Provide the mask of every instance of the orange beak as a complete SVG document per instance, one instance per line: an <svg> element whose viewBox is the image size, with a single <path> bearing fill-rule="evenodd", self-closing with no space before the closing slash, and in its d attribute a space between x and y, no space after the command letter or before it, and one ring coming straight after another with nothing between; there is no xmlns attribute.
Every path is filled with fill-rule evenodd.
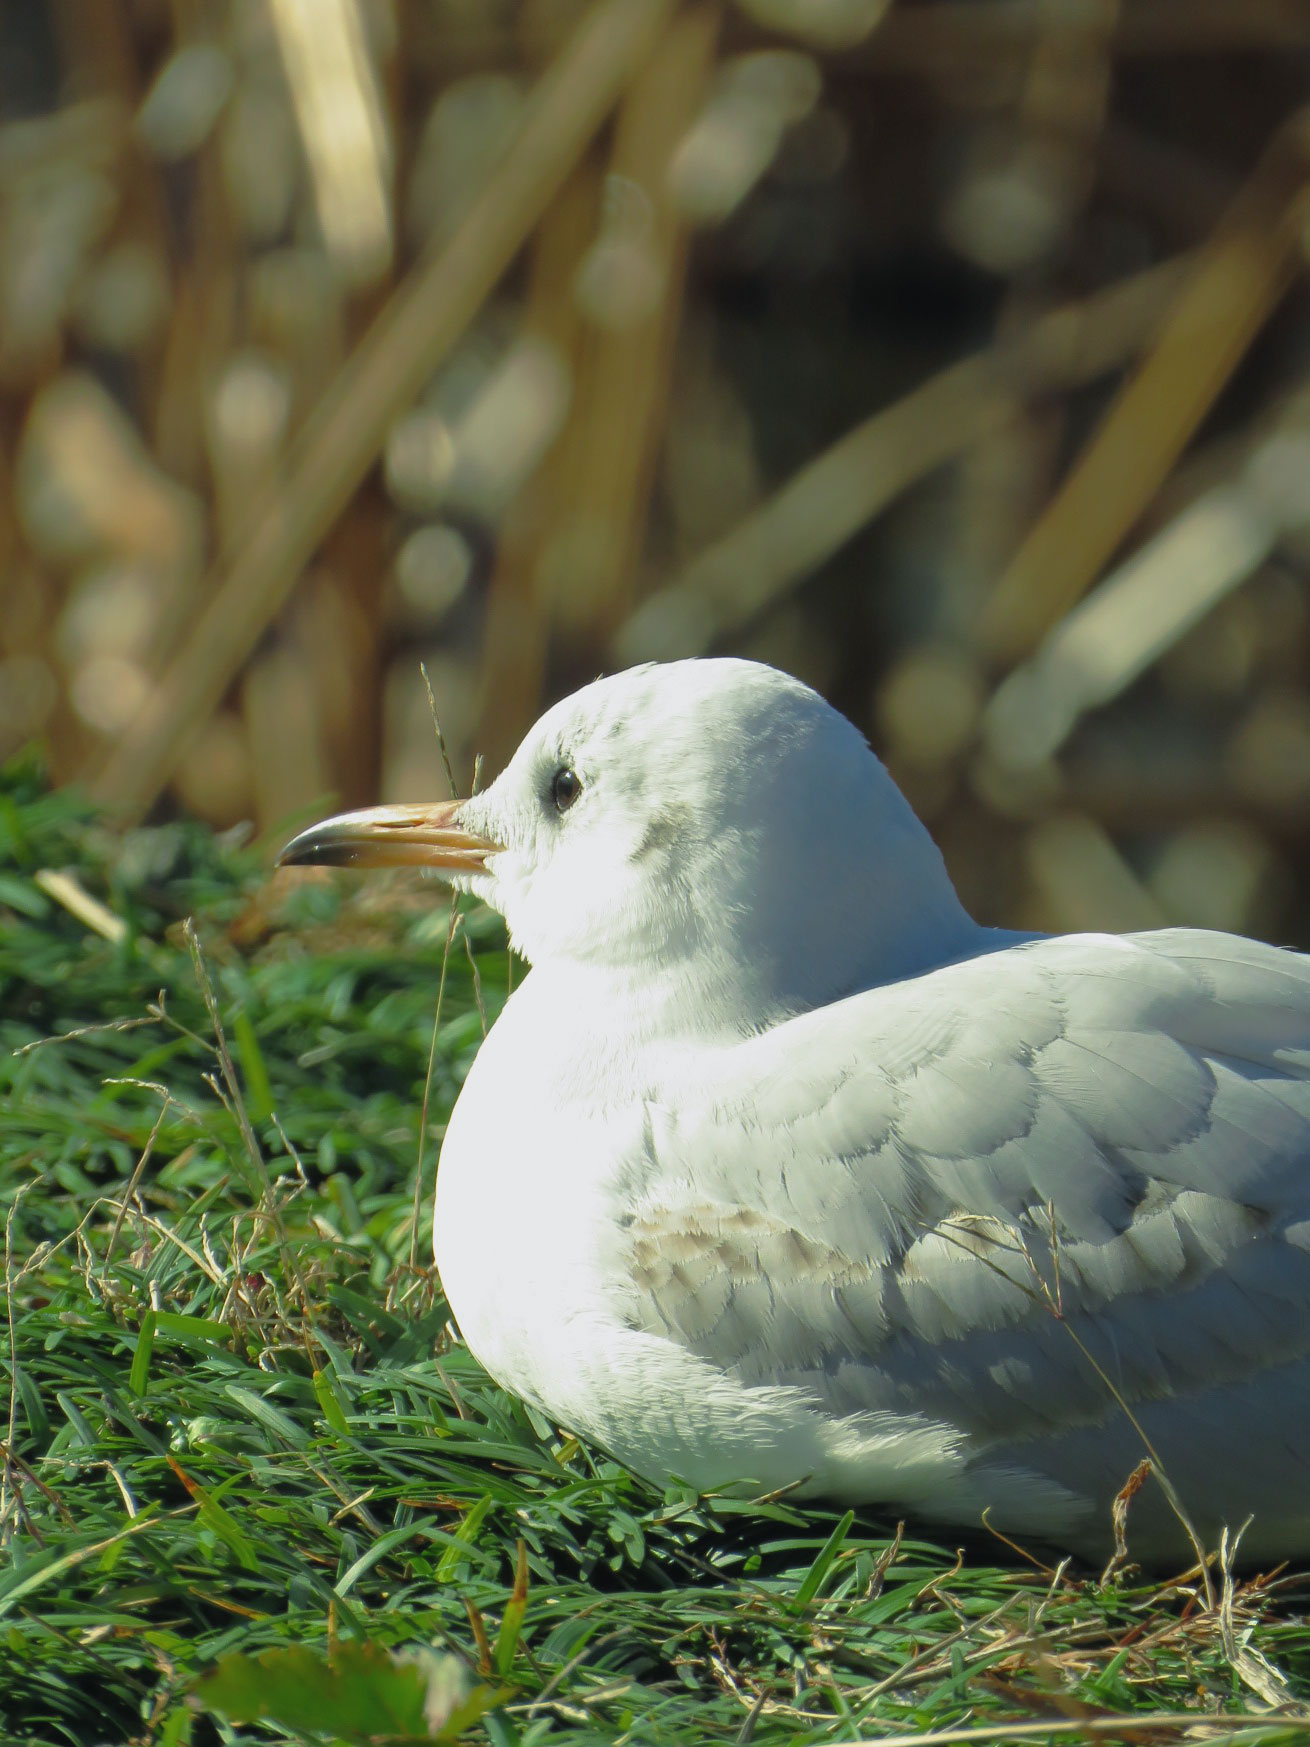
<svg viewBox="0 0 1310 1747"><path fill-rule="evenodd" d="M486 857L504 847L456 823L460 801L427 805L391 805L340 814L308 828L293 839L279 854L278 865L316 865L362 867L416 866L455 872L482 872Z"/></svg>

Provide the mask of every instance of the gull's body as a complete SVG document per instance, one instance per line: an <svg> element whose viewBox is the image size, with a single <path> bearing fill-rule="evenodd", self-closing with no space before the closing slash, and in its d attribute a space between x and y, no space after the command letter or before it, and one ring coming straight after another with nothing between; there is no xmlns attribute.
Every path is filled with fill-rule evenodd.
<svg viewBox="0 0 1310 1747"><path fill-rule="evenodd" d="M799 683L751 663L694 661L602 680L548 712L486 794L448 807L348 815L298 839L288 859L428 859L502 911L533 969L487 1038L455 1108L441 1153L434 1228L438 1266L462 1334L495 1378L642 1472L710 1487L752 1481L967 1526L981 1523L1097 1553L1110 1543L1110 1502L1150 1444L1203 1535L1254 1516L1244 1551L1268 1561L1310 1551L1310 959L1231 936L1188 931L1030 939L978 927L961 909L935 847L855 730ZM1128 1537L1136 1557L1166 1558L1185 1545L1176 1517L1153 1484L1131 1506Z"/></svg>

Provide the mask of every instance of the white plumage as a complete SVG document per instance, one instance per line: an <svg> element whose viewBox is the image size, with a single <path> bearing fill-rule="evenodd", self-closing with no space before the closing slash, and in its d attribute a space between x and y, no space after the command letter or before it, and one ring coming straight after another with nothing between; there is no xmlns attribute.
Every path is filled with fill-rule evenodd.
<svg viewBox="0 0 1310 1747"><path fill-rule="evenodd" d="M1032 939L978 927L961 909L937 850L857 731L799 682L751 662L701 661L638 669L589 686L542 717L496 784L466 803L345 815L297 838L285 860L426 860L500 910L533 969L488 1037L460 1096L441 1154L434 1227L438 1267L463 1334L492 1375L653 1478L781 1486L967 1526L981 1522L1095 1554L1110 1543L1110 1501L1150 1444L1203 1535L1248 1518L1247 1555L1272 1560L1310 1550L1310 959L1231 936L1193 931ZM1138 1558L1165 1559L1186 1545L1163 1491L1150 1485L1131 1506L1130 1546Z"/></svg>

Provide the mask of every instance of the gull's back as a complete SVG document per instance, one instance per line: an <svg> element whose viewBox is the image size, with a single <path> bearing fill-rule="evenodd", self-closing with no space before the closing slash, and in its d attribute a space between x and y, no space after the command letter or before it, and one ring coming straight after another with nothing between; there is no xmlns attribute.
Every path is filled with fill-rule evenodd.
<svg viewBox="0 0 1310 1747"><path fill-rule="evenodd" d="M837 1003L730 1048L650 1108L644 1172L628 1204L639 1326L677 1341L747 1386L790 1386L820 1404L834 1428L882 1430L892 1416L946 1430L963 1459L957 1471L890 1482L848 1437L816 1489L966 1523L990 1505L993 1523L1099 1552L1109 1543L1109 1502L1149 1450L1205 1535L1254 1517L1246 1554L1270 1560L1310 1551L1310 959L1229 936L1173 930L1133 937L1075 936L1007 949ZM1132 1547L1140 1558L1185 1553L1183 1534L1159 1486L1133 1504Z"/></svg>

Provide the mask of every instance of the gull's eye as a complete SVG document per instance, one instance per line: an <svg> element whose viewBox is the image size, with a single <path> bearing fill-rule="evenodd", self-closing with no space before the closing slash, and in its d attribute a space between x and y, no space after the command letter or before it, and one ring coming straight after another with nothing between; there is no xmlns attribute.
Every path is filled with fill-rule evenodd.
<svg viewBox="0 0 1310 1747"><path fill-rule="evenodd" d="M563 765L553 776L550 787L550 797L558 813L564 813L575 803L582 791L582 784L574 769Z"/></svg>

